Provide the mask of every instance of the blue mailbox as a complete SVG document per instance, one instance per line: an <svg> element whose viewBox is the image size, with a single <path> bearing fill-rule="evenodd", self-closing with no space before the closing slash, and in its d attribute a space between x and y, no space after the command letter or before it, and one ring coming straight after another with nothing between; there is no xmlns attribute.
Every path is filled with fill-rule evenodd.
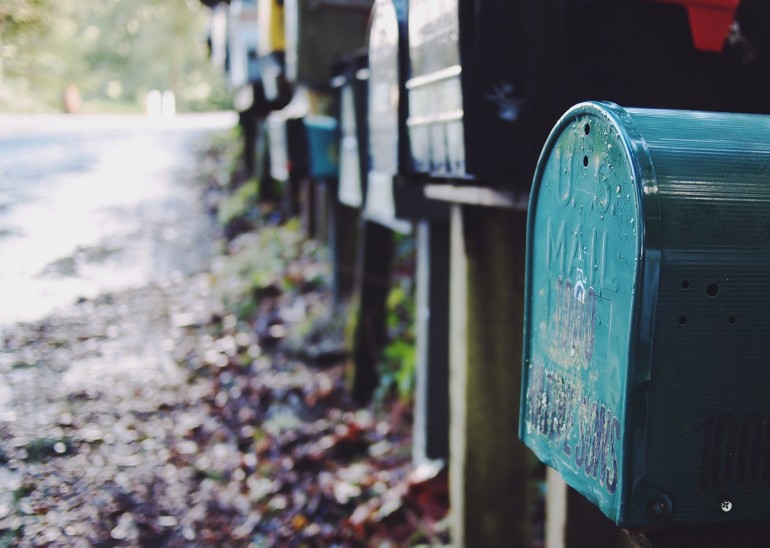
<svg viewBox="0 0 770 548"><path fill-rule="evenodd" d="M768 519L770 513L770 383L766 341L770 319L770 116L663 110L625 109L609 103L583 103L566 112L551 132L537 166L531 194L526 272L524 358L520 438L547 464L616 523L631 528Z"/></svg>

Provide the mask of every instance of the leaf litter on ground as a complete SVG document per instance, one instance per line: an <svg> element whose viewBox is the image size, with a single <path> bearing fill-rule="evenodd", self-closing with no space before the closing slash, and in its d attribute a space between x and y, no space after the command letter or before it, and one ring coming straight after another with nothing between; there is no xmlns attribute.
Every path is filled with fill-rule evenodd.
<svg viewBox="0 0 770 548"><path fill-rule="evenodd" d="M44 320L15 326L0 339L0 369L5 387L0 395L0 545L143 546L390 546L447 544L447 477L443 467L413 467L411 457L411 406L397 400L362 407L352 402L345 384L344 311L334 306L329 285L329 266L323 247L302 237L296 222L279 225L267 225L231 240L209 271L187 276L177 274L167 281L82 301ZM221 169L210 155L204 157L221 179Z"/></svg>

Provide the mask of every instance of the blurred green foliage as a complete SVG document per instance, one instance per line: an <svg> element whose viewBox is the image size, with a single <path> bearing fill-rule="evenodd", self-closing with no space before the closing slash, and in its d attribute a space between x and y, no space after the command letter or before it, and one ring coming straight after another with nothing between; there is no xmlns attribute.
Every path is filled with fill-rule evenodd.
<svg viewBox="0 0 770 548"><path fill-rule="evenodd" d="M130 112L143 110L147 93L153 89L174 91L178 111L207 110L229 106L229 98L223 77L208 61L205 38L208 10L197 0L1 0L0 5L0 112L62 111L64 90L71 85L76 86L82 99L82 111Z"/></svg>
<svg viewBox="0 0 770 548"><path fill-rule="evenodd" d="M217 217L220 224L228 231L228 226L240 220L244 222L243 224L251 230L255 229L259 216L259 212L258 205L260 188L259 181L255 178L251 178L243 183L240 187L225 197L219 205Z"/></svg>
<svg viewBox="0 0 770 548"><path fill-rule="evenodd" d="M393 282L386 303L386 318L387 340L379 366L381 376L376 398L380 400L392 394L405 401L413 398L416 368L416 299L414 277L416 254L416 242L413 236L397 234L396 239L396 254L394 263Z"/></svg>
<svg viewBox="0 0 770 548"><path fill-rule="evenodd" d="M243 234L228 244L228 252L217 268L217 295L226 308L236 314L239 319L248 320L257 308L263 295L274 295L300 291L328 284L330 275L327 251L322 245L306 238L301 230L299 221L293 218L280 226L264 225L256 231Z"/></svg>

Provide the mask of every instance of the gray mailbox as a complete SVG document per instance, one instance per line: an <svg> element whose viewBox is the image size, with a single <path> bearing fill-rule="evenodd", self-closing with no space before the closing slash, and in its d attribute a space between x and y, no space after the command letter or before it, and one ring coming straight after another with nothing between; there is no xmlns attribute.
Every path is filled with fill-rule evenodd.
<svg viewBox="0 0 770 548"><path fill-rule="evenodd" d="M287 78L292 82L297 81L313 86L327 87L330 78L332 65L341 57L365 45L367 24L373 0L284 0L286 63Z"/></svg>
<svg viewBox="0 0 770 548"><path fill-rule="evenodd" d="M681 111L626 109L607 103L583 103L566 112L548 138L536 170L530 202L525 299L525 349L520 436L536 455L617 523L630 528L770 518L770 369L766 352L770 322L770 116Z"/></svg>

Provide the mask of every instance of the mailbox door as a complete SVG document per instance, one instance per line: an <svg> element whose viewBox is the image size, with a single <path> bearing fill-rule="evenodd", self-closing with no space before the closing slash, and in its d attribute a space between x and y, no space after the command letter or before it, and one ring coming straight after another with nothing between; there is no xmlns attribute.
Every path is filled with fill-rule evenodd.
<svg viewBox="0 0 770 548"><path fill-rule="evenodd" d="M509 183L521 163L511 160L511 152L516 149L516 139L524 136L523 111L527 69L528 27L532 21L528 16L528 1L518 0L411 0L410 5L409 24L412 76L408 83L410 106L409 131L417 171L440 176L464 177L471 176L485 184L498 184L507 179Z"/></svg>
<svg viewBox="0 0 770 548"><path fill-rule="evenodd" d="M350 81L341 87L340 96L340 127L341 131L339 188L338 195L340 202L352 207L360 208L363 203L363 195L361 181L360 144L358 139L353 85Z"/></svg>
<svg viewBox="0 0 770 548"><path fill-rule="evenodd" d="M409 223L396 219L393 178L401 169L403 163L401 151L406 140L404 110L406 98L403 92L404 74L402 49L405 41L406 4L402 1L376 0L372 13L369 37L369 79L368 114L370 170L368 176L368 187L364 215L368 219L373 220L402 232L410 230Z"/></svg>
<svg viewBox="0 0 770 548"><path fill-rule="evenodd" d="M627 132L605 107L587 103L568 112L551 133L538 164L531 195L526 274L524 376L520 436L542 461L556 469L569 484L594 503L614 522L624 523L624 505L633 483L627 474L633 454L630 442L634 428L629 410L635 385L635 355L639 350L637 327L640 300L643 296L641 179L637 160L631 156Z"/></svg>
<svg viewBox="0 0 770 548"><path fill-rule="evenodd" d="M309 159L309 173L311 177L325 179L336 179L339 171L338 144L338 130L336 118L319 115L307 115L304 120L307 136Z"/></svg>
<svg viewBox="0 0 770 548"><path fill-rule="evenodd" d="M340 65L339 75L333 81L339 88L340 166L338 197L340 202L352 207L359 208L363 207L366 191L365 185L369 168L368 163L368 134L367 113L368 72L368 53L359 52Z"/></svg>
<svg viewBox="0 0 770 548"><path fill-rule="evenodd" d="M460 28L458 0L416 0L410 3L409 18L409 37L412 77L407 84L411 109L408 124L416 171L441 175L451 174L463 176L466 172L463 113L462 72L459 44Z"/></svg>
<svg viewBox="0 0 770 548"><path fill-rule="evenodd" d="M277 181L281 182L285 182L289 180L289 169L286 130L286 121L282 112L274 112L269 115L266 120L269 148L271 177Z"/></svg>

